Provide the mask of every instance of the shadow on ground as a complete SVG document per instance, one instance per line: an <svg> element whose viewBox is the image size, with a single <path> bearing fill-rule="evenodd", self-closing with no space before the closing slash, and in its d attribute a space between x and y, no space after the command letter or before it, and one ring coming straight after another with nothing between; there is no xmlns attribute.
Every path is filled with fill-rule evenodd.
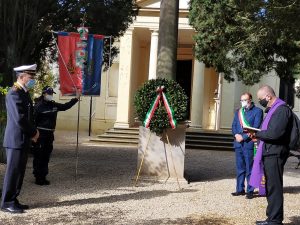
<svg viewBox="0 0 300 225"><path fill-rule="evenodd" d="M212 217L202 216L204 217L197 216L193 216L191 217L175 219L168 219L154 220L144 221L141 223L137 223L137 225L159 225L157 224L164 225L171 225L169 224L176 225L235 225L235 223L225 218L216 217L210 216Z"/></svg>
<svg viewBox="0 0 300 225"><path fill-rule="evenodd" d="M300 216L293 216L295 217L291 217L288 219L292 222L288 223L285 223L285 225L299 225L300 223Z"/></svg>
<svg viewBox="0 0 300 225"><path fill-rule="evenodd" d="M190 182L196 182L213 181L218 180L235 178L235 162L234 153L231 151L216 151L200 150L196 150L186 149L185 168L185 178ZM224 156L220 159L219 155ZM207 166L209 163L209 170Z"/></svg>
<svg viewBox="0 0 300 225"><path fill-rule="evenodd" d="M295 194L300 193L300 186L288 186L283 188L284 193Z"/></svg>
<svg viewBox="0 0 300 225"><path fill-rule="evenodd" d="M117 195L111 195L103 197L95 198L88 198L72 200L57 202L50 203L46 205L44 203L40 203L34 204L31 207L32 209L37 208L43 208L60 207L64 206L83 205L95 204L106 203L110 203L126 201L130 200L134 200L149 199L153 198L166 196L166 195L174 193L178 193L178 191L174 191L160 190L156 191L155 190L151 191L141 191L132 193ZM188 189L190 190L182 190L179 192L195 192L198 190L194 190Z"/></svg>
<svg viewBox="0 0 300 225"><path fill-rule="evenodd" d="M47 220L47 223L52 224L68 224L73 219L70 217L75 216L82 219L80 221L78 224L82 224L82 221L86 221L88 219L92 217L93 219L93 214L97 213L100 216L94 220L89 220L90 224L104 224L133 225L191 225L237 225L233 222L232 222L225 218L215 217L209 217L205 216L200 218L201 217L191 217L175 219L159 219L153 220L127 221L129 222L122 221L122 212L117 210L113 212L115 215L119 214L118 218L114 217L108 217L112 215L105 215L99 211L95 211L83 214L79 212L71 216L67 214L63 215L59 218L54 218L50 220L52 221ZM19 216L13 218L0 221L6 224L31 224L32 220ZM44 221L41 220L34 224L43 224ZM294 225L293 223L288 225Z"/></svg>

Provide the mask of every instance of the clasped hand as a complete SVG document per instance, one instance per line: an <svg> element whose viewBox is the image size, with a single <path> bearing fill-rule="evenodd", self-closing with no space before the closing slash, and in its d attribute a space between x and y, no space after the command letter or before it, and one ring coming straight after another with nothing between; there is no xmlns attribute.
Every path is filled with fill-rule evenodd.
<svg viewBox="0 0 300 225"><path fill-rule="evenodd" d="M39 131L38 129L35 135L36 136L33 136L31 140L35 143L36 143L39 137Z"/></svg>
<svg viewBox="0 0 300 225"><path fill-rule="evenodd" d="M252 141L256 142L257 140L256 136L256 132L255 132L251 130L247 130L248 134L247 132L248 136L252 139Z"/></svg>

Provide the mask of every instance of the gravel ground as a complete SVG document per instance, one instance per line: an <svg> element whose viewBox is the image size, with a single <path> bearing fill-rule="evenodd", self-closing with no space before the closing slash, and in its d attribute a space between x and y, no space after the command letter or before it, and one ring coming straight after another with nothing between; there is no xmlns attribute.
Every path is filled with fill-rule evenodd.
<svg viewBox="0 0 300 225"><path fill-rule="evenodd" d="M19 198L20 202L30 204L30 209L23 214L16 215L0 212L0 224L39 224L43 225L50 224L63 224L152 225L169 224L220 225L242 225L255 224L255 220L265 220L265 210L267 203L265 197L259 197L249 200L244 197L232 197L230 193L235 191L235 180L234 157L233 152L187 150L185 162L186 168L186 176L191 180L190 184L181 184L182 190L179 190L177 183L140 182L138 187L133 186L133 179L136 173L137 161L137 148L116 148L95 146L87 144L88 138L86 134L81 134L79 139L78 170L75 178L76 158L76 133L57 131L54 149L50 164L50 173L48 177L51 182L50 186L39 186L34 184L34 179L32 175L32 160L30 156L28 164L22 192ZM284 223L290 225L300 225L300 169L294 169L297 162L296 158L290 158L287 163L284 176L285 218ZM5 165L0 164L0 181L2 185Z"/></svg>

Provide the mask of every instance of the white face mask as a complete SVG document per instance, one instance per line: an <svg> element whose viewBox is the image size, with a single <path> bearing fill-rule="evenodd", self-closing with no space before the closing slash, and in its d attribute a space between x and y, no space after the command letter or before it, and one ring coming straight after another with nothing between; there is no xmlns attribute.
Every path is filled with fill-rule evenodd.
<svg viewBox="0 0 300 225"><path fill-rule="evenodd" d="M248 104L248 102L246 101L241 101L241 106L244 108L246 108Z"/></svg>
<svg viewBox="0 0 300 225"><path fill-rule="evenodd" d="M52 101L53 99L53 95L45 95L44 98L46 101Z"/></svg>

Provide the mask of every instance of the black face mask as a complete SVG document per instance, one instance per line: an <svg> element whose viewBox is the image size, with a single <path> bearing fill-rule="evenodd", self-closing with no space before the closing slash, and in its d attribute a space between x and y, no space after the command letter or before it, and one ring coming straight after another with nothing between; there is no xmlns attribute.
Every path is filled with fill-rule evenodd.
<svg viewBox="0 0 300 225"><path fill-rule="evenodd" d="M263 107L266 108L268 104L268 100L267 102L266 98L265 98L261 100L259 100L259 104Z"/></svg>

